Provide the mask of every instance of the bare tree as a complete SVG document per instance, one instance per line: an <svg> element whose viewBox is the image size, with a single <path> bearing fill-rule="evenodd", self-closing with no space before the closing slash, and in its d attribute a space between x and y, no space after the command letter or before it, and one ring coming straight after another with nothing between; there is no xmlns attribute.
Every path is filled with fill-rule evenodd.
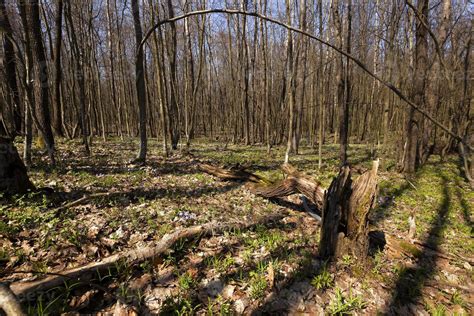
<svg viewBox="0 0 474 316"><path fill-rule="evenodd" d="M421 19L416 21L415 65L414 65L413 88L412 97L415 103L424 107L425 101L425 85L428 66L428 33L423 24L428 24L428 0L419 0L417 10L421 15ZM421 154L423 150L421 141L422 131L421 126L423 117L411 107L408 112L408 118L405 136L406 142L403 167L404 172L413 173L419 165L421 160Z"/></svg>
<svg viewBox="0 0 474 316"><path fill-rule="evenodd" d="M40 130L42 133L47 149L48 154L52 164L55 165L55 146L51 124L49 90L49 79L48 66L42 36L41 25L38 0L29 0L29 20L31 31L31 38L33 42L33 49L36 61L36 70L35 85L39 92L40 97L37 111L39 118Z"/></svg>
<svg viewBox="0 0 474 316"><path fill-rule="evenodd" d="M147 106L146 98L144 69L143 64L144 64L143 57L143 46L138 47L142 40L142 33L139 9L138 0L132 0L132 8L134 23L136 41L138 49L136 54L135 69L137 96L139 111L139 123L140 143L140 147L137 160L145 163L147 151L147 139L146 126L147 114L146 110Z"/></svg>
<svg viewBox="0 0 474 316"><path fill-rule="evenodd" d="M63 129L62 113L61 90L61 56L62 34L62 27L63 5L63 0L57 0L56 17L56 38L54 52L55 83L55 107L54 118L53 123L55 132L59 136L64 136Z"/></svg>
<svg viewBox="0 0 474 316"><path fill-rule="evenodd" d="M16 58L15 54L13 32L8 16L7 8L4 0L0 0L0 30L2 30L4 34L3 41L3 47L5 56L3 61L6 72L8 90L7 97L9 108L8 115L12 115L13 126L6 126L5 122L1 122L4 124L0 124L0 134L7 135L11 133L13 137L21 133L22 121L22 117L20 107L20 99L17 81L17 71Z"/></svg>

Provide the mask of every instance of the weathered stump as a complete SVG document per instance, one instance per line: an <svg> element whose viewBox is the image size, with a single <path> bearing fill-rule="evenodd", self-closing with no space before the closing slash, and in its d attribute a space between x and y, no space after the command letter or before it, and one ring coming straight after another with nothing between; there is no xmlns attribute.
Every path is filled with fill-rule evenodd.
<svg viewBox="0 0 474 316"><path fill-rule="evenodd" d="M0 191L9 194L18 194L25 193L29 190L34 190L35 188L29 179L26 168L17 151L13 143L12 139L4 137L0 137Z"/></svg>
<svg viewBox="0 0 474 316"><path fill-rule="evenodd" d="M332 182L324 198L322 223L319 253L323 258L340 257L345 254L349 254L354 256L361 260L365 260L368 254L369 247L368 226L368 215L374 204L377 188L377 179L378 161L374 161L372 170L366 172L360 176L354 181L351 180L351 173L349 167L345 166L341 168L339 174Z"/></svg>

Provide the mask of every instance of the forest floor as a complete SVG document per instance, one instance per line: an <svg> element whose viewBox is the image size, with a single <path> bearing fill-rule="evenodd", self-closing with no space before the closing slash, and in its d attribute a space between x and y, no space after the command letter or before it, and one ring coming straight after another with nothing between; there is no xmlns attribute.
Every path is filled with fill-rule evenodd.
<svg viewBox="0 0 474 316"><path fill-rule="evenodd" d="M370 216L371 230L378 230L399 241L403 251L392 251L387 248L374 252L368 264L364 265L348 255L330 265L318 259L319 223L303 210L299 196L291 196L284 200L268 200L251 194L242 183L222 181L199 170L197 162L205 162L220 166L248 165L250 171L272 178L283 178L279 168L284 156L284 148L273 148L269 155L263 146L223 146L217 143L197 142L192 145L191 155L179 151L166 159L162 157L161 145L152 139L147 166L128 164L134 157L138 146L135 140L114 140L93 143L91 158L84 156L77 141L60 141L58 147L58 167L50 169L46 160L36 156L29 174L36 187L53 187L54 194L37 193L9 198L2 197L0 207L0 281L33 280L47 274L86 264L125 250L143 247L158 242L165 234L180 228L208 222L251 222L272 214L282 214L281 219L256 225L249 229L235 229L222 233L178 242L163 257L134 266L120 265L86 283L67 282L64 288L51 290L28 304L28 314L91 313L125 315L162 313L180 315L196 314L219 315L246 314L367 315L388 314L447 315L472 315L474 298L473 192L462 178L458 160L453 156L441 161L436 155L415 175L408 179L396 172L392 152L380 152L379 191L376 207ZM303 146L300 155L290 157L292 164L327 187L338 171L338 146L325 145L323 155L323 165L319 171L316 150ZM366 145L351 145L348 160L360 170L371 166L371 152ZM55 214L54 208L87 195L100 192L117 192L112 196L93 199ZM408 237L409 215L414 215L416 223L416 242L426 246L419 248Z"/></svg>

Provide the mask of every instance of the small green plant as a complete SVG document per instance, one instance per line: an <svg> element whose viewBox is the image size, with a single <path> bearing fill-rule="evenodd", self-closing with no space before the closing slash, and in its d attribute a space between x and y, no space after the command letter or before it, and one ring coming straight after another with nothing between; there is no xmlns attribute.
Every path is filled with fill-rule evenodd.
<svg viewBox="0 0 474 316"><path fill-rule="evenodd" d="M194 287L195 285L195 281L193 277L187 272L180 275L179 275L178 279L178 283L181 289L184 290L188 290Z"/></svg>
<svg viewBox="0 0 474 316"><path fill-rule="evenodd" d="M256 266L257 269L257 273L263 274L267 271L268 263L267 263L263 261L259 261Z"/></svg>
<svg viewBox="0 0 474 316"><path fill-rule="evenodd" d="M346 297L343 296L341 289L337 288L335 294L336 296L333 302L329 305L328 311L330 315L346 315L350 314L350 312L362 309L366 307L366 303L363 300L361 296L353 296L351 288L349 291L349 295Z"/></svg>
<svg viewBox="0 0 474 316"><path fill-rule="evenodd" d="M194 315L196 310L200 307L200 304L194 305L192 301L189 297L182 296L182 295L175 296L177 297L169 296L164 301L160 314L165 315L172 315L181 316Z"/></svg>
<svg viewBox="0 0 474 316"><path fill-rule="evenodd" d="M344 256L343 254L342 261L342 265L346 266L350 266L353 262L353 260L352 256L345 254Z"/></svg>
<svg viewBox="0 0 474 316"><path fill-rule="evenodd" d="M279 231L275 231L268 233L266 230L259 239L259 244L264 245L268 251L273 251L279 247L283 242L284 241L283 236Z"/></svg>
<svg viewBox="0 0 474 316"><path fill-rule="evenodd" d="M206 315L209 316L217 315L222 316L233 315L233 311L231 303L226 300L221 297L223 296L219 296L214 300L208 298L207 310Z"/></svg>
<svg viewBox="0 0 474 316"><path fill-rule="evenodd" d="M235 259L230 255L228 255L224 257L222 256L215 256L207 258L206 261L207 265L211 267L220 273L227 271L227 269L231 267L235 262Z"/></svg>
<svg viewBox="0 0 474 316"><path fill-rule="evenodd" d="M446 314L446 308L445 306L441 304L437 304L436 307L430 309L430 315L433 316L445 316Z"/></svg>
<svg viewBox="0 0 474 316"><path fill-rule="evenodd" d="M46 273L48 269L47 263L43 261L35 261L37 262L32 262L32 267L35 272L42 273Z"/></svg>
<svg viewBox="0 0 474 316"><path fill-rule="evenodd" d="M324 265L321 269L319 274L314 277L311 282L311 283L315 288L319 290L323 290L331 287L333 283L333 279L326 265Z"/></svg>
<svg viewBox="0 0 474 316"><path fill-rule="evenodd" d="M378 274L379 274L382 268L383 264L383 252L381 251L379 251L375 254L374 259L374 267L372 268L372 272L377 275Z"/></svg>
<svg viewBox="0 0 474 316"><path fill-rule="evenodd" d="M457 290L455 290L452 295L451 298L451 302L456 305L458 305L464 307L465 303L459 291Z"/></svg>
<svg viewBox="0 0 474 316"><path fill-rule="evenodd" d="M249 284L249 286L250 292L249 293L250 297L257 300L263 297L268 287L268 284L266 279L265 274L259 272L253 271L249 273L251 278Z"/></svg>
<svg viewBox="0 0 474 316"><path fill-rule="evenodd" d="M144 204L146 201L146 197L144 196L139 196L138 199L138 203L140 204Z"/></svg>

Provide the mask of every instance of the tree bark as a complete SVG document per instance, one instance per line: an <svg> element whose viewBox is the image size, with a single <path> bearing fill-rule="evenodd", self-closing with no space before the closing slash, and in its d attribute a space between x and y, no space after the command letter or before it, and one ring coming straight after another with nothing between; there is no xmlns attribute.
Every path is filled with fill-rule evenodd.
<svg viewBox="0 0 474 316"><path fill-rule="evenodd" d="M296 81L294 70L293 45L293 39L292 32L288 29L287 38L287 59L286 63L287 65L286 74L287 78L286 95L286 100L288 105L289 117L289 122L287 143L284 163L289 163L289 156L294 150L294 146L293 139L295 132L295 124L294 95L295 91ZM291 15L293 2L292 0L286 0L287 24L291 26L292 24L292 19Z"/></svg>
<svg viewBox="0 0 474 316"><path fill-rule="evenodd" d="M8 16L5 0L0 0L0 28L4 33L3 45L4 53L3 62L6 72L8 90L7 99L9 102L10 111L12 118L12 126L7 126L12 130L7 130L5 134L11 134L11 136L15 136L21 134L22 122L22 117L20 107L20 99L17 81L17 70L16 59L13 40L13 31Z"/></svg>
<svg viewBox="0 0 474 316"><path fill-rule="evenodd" d="M62 27L63 5L63 0L57 0L56 19L56 37L54 58L55 76L55 108L53 126L54 124L54 129L57 135L62 137L64 136L63 127L62 115L63 108L62 110L61 90L60 92L61 84L61 56L62 34Z"/></svg>
<svg viewBox="0 0 474 316"><path fill-rule="evenodd" d="M426 77L429 63L428 56L428 40L427 31L423 24L428 24L428 0L419 0L417 8L422 18L417 20L416 25L415 61L413 80L413 91L412 93L414 102L422 108L425 108L425 91ZM406 145L403 163L403 171L406 173L414 173L419 166L421 161L420 153L425 150L419 146L422 146L422 116L411 107L408 112L408 118L406 128L405 141Z"/></svg>
<svg viewBox="0 0 474 316"><path fill-rule="evenodd" d="M40 95L38 112L39 116L39 122L41 125L41 130L47 149L48 155L52 164L55 165L55 146L53 133L51 125L49 90L49 75L45 50L43 43L40 18L39 13L39 5L38 0L29 0L30 25L32 34L33 49L36 59L36 67L37 73L35 83L36 87L40 90Z"/></svg>
<svg viewBox="0 0 474 316"><path fill-rule="evenodd" d="M170 83L170 90L168 110L169 133L171 137L171 148L176 151L180 137L179 121L179 116L177 96L177 67L176 63L177 45L177 41L176 26L173 24L171 24L171 34L169 35L168 46L168 57L170 65L170 74L171 78ZM170 18L174 18L174 11L173 4L171 0L167 0L168 13Z"/></svg>
<svg viewBox="0 0 474 316"><path fill-rule="evenodd" d="M379 162L374 160L372 170L366 172L360 176L353 182L351 178L351 172L348 166L342 166L339 174L332 182L324 198L321 234L320 240L319 251L320 256L324 258L340 257L345 254L349 254L354 256L361 260L365 260L368 254L369 247L368 236L368 215L374 205L377 188L377 174Z"/></svg>
<svg viewBox="0 0 474 316"><path fill-rule="evenodd" d="M78 85L80 113L80 116L79 120L81 128L82 134L82 140L84 147L84 152L88 157L90 154L90 150L88 137L89 133L86 109L85 81L84 60L85 56L84 55L83 47L79 45L78 39L72 18L71 5L73 4L68 2L66 6L66 17L69 24L70 32L70 42L74 64L74 68Z"/></svg>
<svg viewBox="0 0 474 316"><path fill-rule="evenodd" d="M0 191L9 194L22 194L35 189L34 185L30 181L28 177L26 168L17 151L11 138L0 137Z"/></svg>
<svg viewBox="0 0 474 316"><path fill-rule="evenodd" d="M139 107L139 125L140 143L140 147L137 160L145 163L147 151L147 139L146 128L147 114L146 110L147 106L145 80L144 71L143 46L138 47L142 39L142 31L140 19L138 0L132 0L132 9L134 24L136 43L138 49L135 62L135 70L138 107Z"/></svg>
<svg viewBox="0 0 474 316"><path fill-rule="evenodd" d="M339 75L342 81L339 84L338 103L339 101L339 129L340 157L341 166L347 163L347 153L349 133L349 106L351 101L350 64L349 58L346 58L346 63L344 68L341 60L340 64L341 68L339 71ZM351 52L352 14L352 0L347 0L347 29L346 48L346 52L350 54ZM338 34L338 38L342 48L342 34ZM344 28L339 24L340 31Z"/></svg>

